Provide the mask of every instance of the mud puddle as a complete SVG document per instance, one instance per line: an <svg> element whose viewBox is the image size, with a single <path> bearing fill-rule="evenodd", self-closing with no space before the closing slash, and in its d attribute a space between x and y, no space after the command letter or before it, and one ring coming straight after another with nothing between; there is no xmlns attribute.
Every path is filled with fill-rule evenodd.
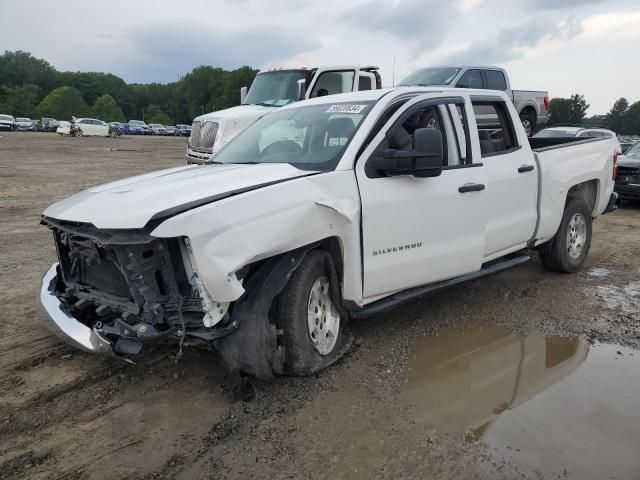
<svg viewBox="0 0 640 480"><path fill-rule="evenodd" d="M599 344L591 345L584 337L521 336L496 328L485 328L459 332L449 331L434 337L425 337L414 344L410 361L409 380L404 397L415 409L416 421L436 427L438 431L485 444L495 459L527 478L640 479L640 410L637 405L640 394L640 352L614 345Z"/></svg>

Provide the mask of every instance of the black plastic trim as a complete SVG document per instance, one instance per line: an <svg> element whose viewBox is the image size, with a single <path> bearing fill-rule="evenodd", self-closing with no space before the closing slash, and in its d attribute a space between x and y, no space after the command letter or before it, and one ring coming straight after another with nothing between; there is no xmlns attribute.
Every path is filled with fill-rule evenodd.
<svg viewBox="0 0 640 480"><path fill-rule="evenodd" d="M444 171L449 170L455 170L464 168L468 168L481 167L485 165L482 163L472 163L470 164L461 164L445 166L441 169Z"/></svg>
<svg viewBox="0 0 640 480"><path fill-rule="evenodd" d="M491 274L500 272L524 263L530 259L529 255L524 254L513 258L507 259L483 268L481 270L464 275L451 279L423 286L414 288L397 293L368 305L359 310L352 313L355 318L367 318L384 313L409 301L427 294L433 293L468 281L477 279Z"/></svg>

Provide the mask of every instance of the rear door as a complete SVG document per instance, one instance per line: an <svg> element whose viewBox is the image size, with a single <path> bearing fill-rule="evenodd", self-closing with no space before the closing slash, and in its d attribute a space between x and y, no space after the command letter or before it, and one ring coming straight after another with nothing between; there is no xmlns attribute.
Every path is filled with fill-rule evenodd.
<svg viewBox="0 0 640 480"><path fill-rule="evenodd" d="M497 119L497 124L489 126L477 121L478 134L482 159L487 177L487 188L486 195L487 201L486 240L484 256L486 261L511 251L523 248L532 237L537 219L538 171L532 152L528 144L520 145L512 119L518 117L511 102L505 102L501 96L471 96L472 104L477 120L479 111L488 111L488 114Z"/></svg>
<svg viewBox="0 0 640 480"><path fill-rule="evenodd" d="M309 86L307 93L307 98L311 98L349 92L358 90L359 82L359 66L353 65L354 66L333 67L329 67L317 70Z"/></svg>
<svg viewBox="0 0 640 480"><path fill-rule="evenodd" d="M485 172L481 164L473 163L466 119L472 114L462 97L448 97L443 94L428 94L414 98L396 111L380 130L358 159L356 170L362 205L363 266L364 272L363 298L369 302L397 291L466 274L480 269L484 250L484 235L486 211ZM387 148L401 148L399 137L405 138L406 149L412 150L412 133L417 128L439 128L445 140L445 163L440 177L420 178L409 175L390 177L381 176L373 167ZM462 132L454 130L455 124L465 126ZM408 136L395 134L401 126ZM459 120L457 107L462 114Z"/></svg>

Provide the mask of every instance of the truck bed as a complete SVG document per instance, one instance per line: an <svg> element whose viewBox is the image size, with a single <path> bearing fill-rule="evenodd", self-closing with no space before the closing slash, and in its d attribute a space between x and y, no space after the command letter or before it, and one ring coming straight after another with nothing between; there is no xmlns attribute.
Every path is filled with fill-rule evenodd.
<svg viewBox="0 0 640 480"><path fill-rule="evenodd" d="M613 154L617 149L617 141L612 138L590 138L560 137L558 138L528 138L538 166L541 188L538 201L539 215L539 228L536 236L538 245L552 238L560 224L564 207L564 203L569 189L574 185L586 183L591 191L584 194L593 200L593 217L602 214L606 209L613 190L614 184L611 180L613 173Z"/></svg>

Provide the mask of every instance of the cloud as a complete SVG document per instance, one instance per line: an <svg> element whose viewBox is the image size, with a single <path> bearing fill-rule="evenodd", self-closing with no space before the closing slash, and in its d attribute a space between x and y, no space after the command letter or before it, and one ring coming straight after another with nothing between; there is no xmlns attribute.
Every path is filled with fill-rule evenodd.
<svg viewBox="0 0 640 480"><path fill-rule="evenodd" d="M127 70L127 77L139 82L156 81L160 82L177 80L179 76L200 65L211 65L227 68L234 68L245 65L259 66L289 58L297 54L314 50L321 45L309 36L293 30L261 27L255 27L247 30L227 33L205 28L181 27L170 25L155 25L135 28L129 32L129 45L125 63L119 66L118 70Z"/></svg>
<svg viewBox="0 0 640 480"><path fill-rule="evenodd" d="M385 0L371 0L346 12L341 18L352 27L374 33L384 32L403 40L410 41L414 47L424 50L431 50L437 48L443 41L450 25L460 13L459 8L455 2L438 0L403 0L396 3L391 3Z"/></svg>
<svg viewBox="0 0 640 480"><path fill-rule="evenodd" d="M561 39L569 39L583 33L582 23L575 19L570 19L558 24L551 23L538 19L534 19L515 27L501 29L494 38L478 42L468 48L451 53L443 59L442 64L498 64L519 58L524 55L524 49L535 47L546 41Z"/></svg>
<svg viewBox="0 0 640 480"><path fill-rule="evenodd" d="M575 7L579 7L583 8L589 5L604 3L605 0L527 0L527 4L531 7L535 9L552 9L556 10Z"/></svg>

